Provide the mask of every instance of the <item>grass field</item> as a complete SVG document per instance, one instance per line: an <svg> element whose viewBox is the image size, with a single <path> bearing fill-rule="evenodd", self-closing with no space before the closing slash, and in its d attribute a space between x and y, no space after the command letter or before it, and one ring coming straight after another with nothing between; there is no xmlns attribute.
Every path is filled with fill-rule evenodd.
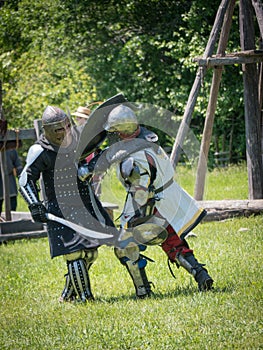
<svg viewBox="0 0 263 350"><path fill-rule="evenodd" d="M214 290L207 293L199 293L194 279L184 270L172 266L176 279L172 277L167 266L167 258L158 246L149 247L145 254L156 262L148 262L148 277L154 284L154 296L144 300L136 300L134 296L134 288L126 270L119 263L113 254L113 248L104 246L99 249L99 257L91 269L90 274L92 288L96 301L85 304L60 304L57 300L62 290L64 282L65 264L62 258L50 259L47 239L27 240L18 241L0 246L1 269L0 274L0 349L20 350L69 349L155 350L174 349L198 350L211 349L263 349L262 294L263 290L262 273L262 238L263 216L256 216L248 218L231 219L226 221L200 224L195 230L196 237L191 237L188 241L200 262L204 262L215 282ZM222 188L229 199L245 199L247 189L244 169L230 168L211 175L206 194L208 200L213 190L216 196L211 199L223 199ZM181 178L190 193L191 181L185 173ZM216 186L209 187L217 175ZM229 184L238 182L237 190Z"/></svg>

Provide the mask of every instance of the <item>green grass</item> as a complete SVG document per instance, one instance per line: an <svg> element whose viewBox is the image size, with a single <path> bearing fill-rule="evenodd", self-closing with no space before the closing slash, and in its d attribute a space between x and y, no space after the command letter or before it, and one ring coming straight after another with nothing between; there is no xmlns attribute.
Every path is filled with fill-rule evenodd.
<svg viewBox="0 0 263 350"><path fill-rule="evenodd" d="M248 178L246 164L244 163L240 165L232 165L228 167L224 168L215 168L212 172L207 172L205 184L204 200L216 200L239 199L248 199ZM193 196L196 177L196 168L179 167L176 170L177 180L180 185L184 188Z"/></svg>
<svg viewBox="0 0 263 350"><path fill-rule="evenodd" d="M135 300L133 286L126 270L119 263L110 247L100 247L98 259L91 269L90 274L91 282L96 301L85 305L60 304L56 301L63 287L64 262L62 258L50 260L47 239L17 241L0 247L1 268L0 303L0 349L106 349L210 349L262 349L262 216L198 225L195 231L197 238L189 238L189 242L199 260L205 263L215 281L215 291L200 294L192 277L184 270L173 267L176 279L170 275L167 265L166 257L159 247L151 247L147 249L147 255L156 261L148 264L148 277L155 285L153 298L145 300Z"/></svg>
<svg viewBox="0 0 263 350"><path fill-rule="evenodd" d="M50 260L48 242L46 238L11 242L0 246L1 269L0 274L0 349L20 350L65 349L151 350L180 349L192 350L235 349L240 350L263 349L262 295L262 234L263 220L262 215L248 218L238 218L224 221L200 224L194 231L197 237L191 237L188 241L200 262L204 262L215 282L214 290L207 293L199 293L194 279L184 270L172 266L176 279L172 277L168 269L166 256L159 247L149 247L145 254L156 261L147 265L148 277L154 284L154 297L144 300L135 300L134 295L134 287L126 270L114 256L113 248L104 246L99 249L99 257L90 270L91 285L96 301L85 304L60 304L57 300L63 288L64 283L65 263L61 257ZM215 188L208 186L216 195L213 199L229 198L234 199L244 199L246 190L245 185L246 175L244 169L231 168L213 173L209 181L217 181ZM192 175L181 174L181 178L190 192ZM238 181L239 192L231 185L227 191L227 197L221 193L225 186ZM117 197L118 189L112 199L113 203Z"/></svg>

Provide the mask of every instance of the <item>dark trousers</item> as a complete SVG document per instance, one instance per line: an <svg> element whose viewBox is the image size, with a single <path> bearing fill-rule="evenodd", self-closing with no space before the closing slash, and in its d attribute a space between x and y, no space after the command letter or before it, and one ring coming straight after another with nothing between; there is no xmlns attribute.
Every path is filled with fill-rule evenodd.
<svg viewBox="0 0 263 350"><path fill-rule="evenodd" d="M16 211L17 205L17 197L15 196L11 197L10 198L10 203L11 211ZM0 199L0 214L1 216L3 204L4 200L2 199Z"/></svg>

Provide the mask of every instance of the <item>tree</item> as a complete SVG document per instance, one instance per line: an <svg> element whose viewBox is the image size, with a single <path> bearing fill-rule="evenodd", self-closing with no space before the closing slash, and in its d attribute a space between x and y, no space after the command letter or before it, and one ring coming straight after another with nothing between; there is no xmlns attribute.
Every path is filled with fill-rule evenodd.
<svg viewBox="0 0 263 350"><path fill-rule="evenodd" d="M3 29L0 34L0 52L4 93L3 106L10 125L24 127L32 124L32 120L39 117L47 104L56 104L66 109L73 110L79 105L95 99L103 100L121 91L129 100L151 103L176 113L178 117L182 116L195 75L196 65L192 62L193 58L202 54L213 23L220 1L208 2L204 0L151 0L146 2L142 0L105 1L91 0L49 0L42 2L35 0L18 0L4 3L0 10L1 21ZM240 71L233 69L227 73L217 111L218 137L227 130L237 126L238 137L233 140L233 153L244 156L244 150L245 138L243 134L242 85L238 83L240 79ZM209 71L197 103L191 126L197 138L201 137L207 102L210 77ZM229 50L239 46L237 16L235 15Z"/></svg>

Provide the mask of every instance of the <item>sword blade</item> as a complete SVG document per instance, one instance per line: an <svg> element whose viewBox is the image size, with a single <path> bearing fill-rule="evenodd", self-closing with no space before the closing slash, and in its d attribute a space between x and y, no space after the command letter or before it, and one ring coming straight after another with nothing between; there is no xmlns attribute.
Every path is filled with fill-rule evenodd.
<svg viewBox="0 0 263 350"><path fill-rule="evenodd" d="M114 236L110 234L108 234L102 233L91 230L81 226L62 218L56 216L50 213L47 213L46 215L48 220L55 221L60 223L71 228L80 234L80 235L85 237L86 238L104 239L111 238Z"/></svg>

